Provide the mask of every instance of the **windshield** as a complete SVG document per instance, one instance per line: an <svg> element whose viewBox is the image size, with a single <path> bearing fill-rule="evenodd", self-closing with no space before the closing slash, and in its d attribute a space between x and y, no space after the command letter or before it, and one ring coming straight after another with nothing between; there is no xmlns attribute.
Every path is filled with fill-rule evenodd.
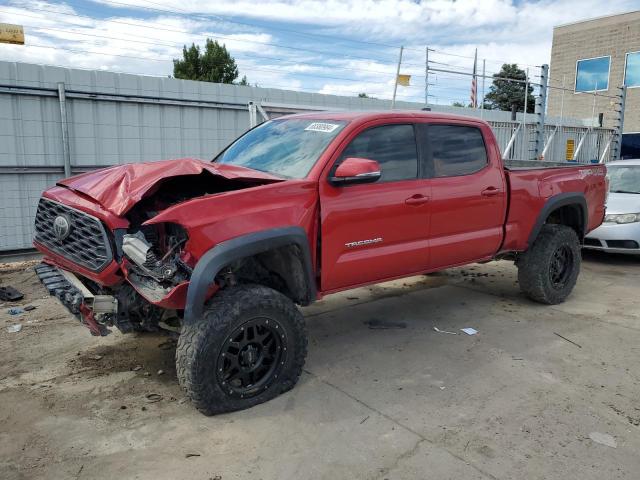
<svg viewBox="0 0 640 480"><path fill-rule="evenodd" d="M610 192L615 193L627 193L640 194L640 166L610 166L607 170L610 182Z"/></svg>
<svg viewBox="0 0 640 480"><path fill-rule="evenodd" d="M217 157L214 161L221 164L227 164L245 167L288 178L304 178L309 172L323 151L344 127L346 122L330 120L288 119L269 121L251 130L241 137Z"/></svg>

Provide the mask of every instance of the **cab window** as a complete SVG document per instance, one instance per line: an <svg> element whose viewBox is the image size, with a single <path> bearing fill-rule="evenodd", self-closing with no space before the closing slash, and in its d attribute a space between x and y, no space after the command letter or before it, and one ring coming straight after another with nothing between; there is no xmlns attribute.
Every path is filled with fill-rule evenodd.
<svg viewBox="0 0 640 480"><path fill-rule="evenodd" d="M421 136L424 146L423 150L427 157L428 170L433 177L443 177L460 176L472 174L484 168L488 162L486 149L481 130L475 127L452 125L432 125L424 126L425 130Z"/></svg>
<svg viewBox="0 0 640 480"><path fill-rule="evenodd" d="M385 182L414 179L418 177L418 159L416 143L413 125L401 124L374 127L366 130L353 139L341 154L338 164L348 157L358 157L376 160L381 166L381 181Z"/></svg>

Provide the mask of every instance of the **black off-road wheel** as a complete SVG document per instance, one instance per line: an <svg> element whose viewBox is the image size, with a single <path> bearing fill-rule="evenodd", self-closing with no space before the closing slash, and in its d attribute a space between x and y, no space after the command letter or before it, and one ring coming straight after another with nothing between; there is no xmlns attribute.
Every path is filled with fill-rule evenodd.
<svg viewBox="0 0 640 480"><path fill-rule="evenodd" d="M523 293L536 302L547 304L558 304L563 302L570 294L575 286L580 269L581 262L580 245L576 232L568 226L552 224L546 224L542 228L537 238L529 250L520 256L517 261L518 271L518 280Z"/></svg>
<svg viewBox="0 0 640 480"><path fill-rule="evenodd" d="M307 338L303 317L292 301L282 294L270 288L258 285L241 285L222 290L206 305L203 317L196 324L183 326L178 342L176 353L177 374L180 384L199 411L206 415L212 415L245 409L267 401L292 388L297 382L302 371L307 351Z"/></svg>

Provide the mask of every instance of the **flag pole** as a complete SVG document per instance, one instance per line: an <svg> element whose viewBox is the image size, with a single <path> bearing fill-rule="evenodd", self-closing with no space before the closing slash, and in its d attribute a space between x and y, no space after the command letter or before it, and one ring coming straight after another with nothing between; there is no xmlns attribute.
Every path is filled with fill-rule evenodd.
<svg viewBox="0 0 640 480"><path fill-rule="evenodd" d="M471 108L477 109L478 105L477 98L477 47L475 50L473 69L472 83L471 94Z"/></svg>
<svg viewBox="0 0 640 480"><path fill-rule="evenodd" d="M395 79L394 86L393 96L391 105L391 109L394 109L395 105L396 96L398 83L398 79L400 72L401 65L403 52L403 46L401 46L400 49L399 57Z"/></svg>

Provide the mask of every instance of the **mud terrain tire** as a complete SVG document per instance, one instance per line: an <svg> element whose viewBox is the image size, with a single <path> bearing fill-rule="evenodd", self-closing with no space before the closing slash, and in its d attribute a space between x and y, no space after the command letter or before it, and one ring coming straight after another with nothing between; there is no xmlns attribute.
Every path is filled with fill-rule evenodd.
<svg viewBox="0 0 640 480"><path fill-rule="evenodd" d="M530 249L520 256L517 261L518 271L518 280L522 292L531 299L537 302L547 304L558 304L563 302L573 290L580 270L581 260L580 244L576 232L568 226L552 224L546 224L542 228L538 236Z"/></svg>
<svg viewBox="0 0 640 480"><path fill-rule="evenodd" d="M307 351L307 338L303 316L291 300L282 294L270 288L258 285L241 285L222 290L207 304L202 318L194 324L183 326L177 345L176 356L177 375L181 386L199 411L206 415L212 415L245 409L267 401L292 388L298 380L304 364Z"/></svg>

